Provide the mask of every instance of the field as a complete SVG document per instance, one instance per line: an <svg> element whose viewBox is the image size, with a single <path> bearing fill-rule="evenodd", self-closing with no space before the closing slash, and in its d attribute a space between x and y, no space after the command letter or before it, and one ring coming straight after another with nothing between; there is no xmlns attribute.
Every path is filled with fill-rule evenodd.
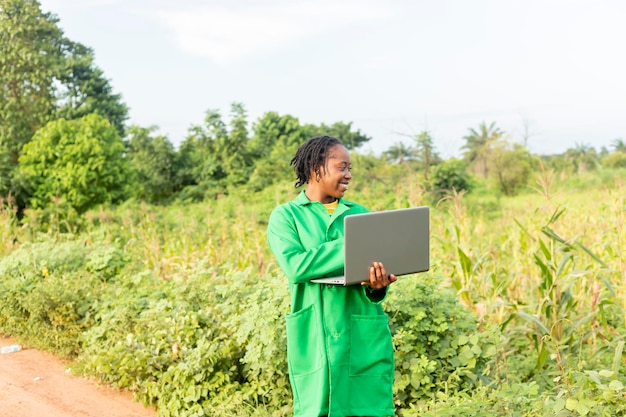
<svg viewBox="0 0 626 417"><path fill-rule="evenodd" d="M471 193L453 194L438 202L420 189L418 176L394 182L373 180L357 185L347 197L376 210L428 204L431 210L431 271L398 280L385 303L396 346L396 400L398 416L612 416L626 413L626 394L623 358L626 298L626 172L608 170L562 178L548 171L537 176L533 187L514 197L497 196L482 184ZM211 202L156 207L137 202L91 211L79 219L67 214L60 205L47 220L29 211L20 223L9 207L0 212L0 332L73 361L73 369L119 388L132 390L139 401L156 406L160 416L288 416L291 412L283 322L289 302L286 283L265 242L266 219L274 206L295 196L289 182L254 194L224 195Z"/></svg>

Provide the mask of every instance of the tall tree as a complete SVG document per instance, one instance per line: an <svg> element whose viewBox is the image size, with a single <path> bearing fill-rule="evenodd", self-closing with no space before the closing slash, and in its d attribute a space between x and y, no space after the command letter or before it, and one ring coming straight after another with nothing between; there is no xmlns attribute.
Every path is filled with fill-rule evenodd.
<svg viewBox="0 0 626 417"><path fill-rule="evenodd" d="M489 173L488 164L489 152L493 145L503 137L504 133L493 122L489 125L482 121L477 130L473 128L469 128L469 134L463 137L467 143L460 149L465 150L464 155L464 159L469 163L473 165L476 171L481 173L484 178L487 178Z"/></svg>
<svg viewBox="0 0 626 417"><path fill-rule="evenodd" d="M203 125L196 125L191 127L188 135L179 148L178 173L180 183L187 188L182 198L190 198L196 200L226 192L229 186L242 184L246 183L252 170L253 162L250 151L247 124L247 116L244 106L240 103L231 104L230 122L228 126L224 123L218 110L212 109L207 111Z"/></svg>
<svg viewBox="0 0 626 417"><path fill-rule="evenodd" d="M130 167L135 176L132 194L137 198L153 203L162 202L173 194L176 188L175 177L175 167L176 153L172 144L165 136L153 134L158 129L154 126L150 127L131 126L128 130L127 147L126 156L129 161Z"/></svg>
<svg viewBox="0 0 626 417"><path fill-rule="evenodd" d="M58 19L48 13L42 13L38 2L19 0L0 0L0 110L0 158L3 162L0 174L0 196L14 192L12 184L13 171L17 165L22 148L37 130L52 118L55 108L55 96L54 83L58 76L58 61L63 54L62 43L62 32L57 25Z"/></svg>
<svg viewBox="0 0 626 417"><path fill-rule="evenodd" d="M425 179L427 180L429 176L431 166L441 161L441 159L436 151L435 152L433 141L428 131L423 131L423 132L415 136L416 147L415 148L415 155L423 170Z"/></svg>
<svg viewBox="0 0 626 417"><path fill-rule="evenodd" d="M248 149L249 136L248 131L247 113L242 103L233 103L231 106L230 120L229 124L230 128L228 136L221 139L219 154L227 176L227 181L228 185L240 185L246 183L252 170L252 161Z"/></svg>
<svg viewBox="0 0 626 417"><path fill-rule="evenodd" d="M0 195L17 194L18 199L25 200L27 196L19 195L22 189L14 175L23 146L30 141L34 133L48 122L59 118L76 119L90 113L98 113L110 120L121 135L127 115L127 109L120 96L112 93L110 85L93 63L93 54L91 50L66 38L58 25L59 21L55 15L42 12L39 1L33 0L0 0L0 110L0 161L4 162L0 168Z"/></svg>
<svg viewBox="0 0 626 417"><path fill-rule="evenodd" d="M204 124L194 125L189 129L187 136L179 147L176 173L178 185L186 189L183 197L195 200L202 200L211 185L224 178L226 174L219 157L219 147L226 139L228 134L226 126L218 109L210 109L205 112Z"/></svg>
<svg viewBox="0 0 626 417"><path fill-rule="evenodd" d="M307 138L306 134L297 118L287 114L282 116L275 112L267 112L253 124L253 136L249 143L250 152L254 159L254 169L250 178L250 185L253 190L260 190L274 183L275 181L294 176L293 171L289 163L298 148Z"/></svg>
<svg viewBox="0 0 626 417"><path fill-rule="evenodd" d="M122 101L121 95L114 93L109 81L105 78L102 70L95 65L92 49L86 47L82 44L66 40L66 53L59 79L61 87L58 96L59 108L57 114L57 118L76 119L91 113L95 113L107 118L123 138L125 131L125 123L128 118L128 108Z"/></svg>

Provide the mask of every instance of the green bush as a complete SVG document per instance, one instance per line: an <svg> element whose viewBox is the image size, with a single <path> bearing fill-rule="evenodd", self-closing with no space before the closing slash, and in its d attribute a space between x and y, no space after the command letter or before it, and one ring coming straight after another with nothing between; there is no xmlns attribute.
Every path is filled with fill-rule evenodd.
<svg viewBox="0 0 626 417"><path fill-rule="evenodd" d="M435 167L431 179L430 191L437 197L440 198L453 191L459 192L464 191L470 191L472 187L470 176L466 173L466 165L462 160L451 158Z"/></svg>
<svg viewBox="0 0 626 417"><path fill-rule="evenodd" d="M614 152L604 157L602 161L604 167L609 168L626 168L626 152Z"/></svg>
<svg viewBox="0 0 626 417"><path fill-rule="evenodd" d="M73 241L55 243L46 241L40 243L26 244L6 258L0 259L0 297L3 301L0 305L0 332L22 337L30 345L48 350L65 357L72 357L80 353L82 332L93 324L93 302L101 295L101 281L83 268L90 248L85 246L83 242Z"/></svg>
<svg viewBox="0 0 626 417"><path fill-rule="evenodd" d="M486 381L486 367L496 354L494 343L498 335L479 332L476 317L460 305L455 295L451 290L442 288L427 275L421 275L420 279L402 278L391 291L386 305L396 348L396 374L394 387L397 404L402 408L406 408L417 401L430 399L438 392L457 393L473 387L481 381Z"/></svg>

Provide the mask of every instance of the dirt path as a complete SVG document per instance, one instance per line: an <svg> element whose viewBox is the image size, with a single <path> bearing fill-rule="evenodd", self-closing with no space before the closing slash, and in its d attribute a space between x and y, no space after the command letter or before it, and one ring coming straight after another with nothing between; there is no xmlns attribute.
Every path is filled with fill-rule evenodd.
<svg viewBox="0 0 626 417"><path fill-rule="evenodd" d="M84 378L76 377L67 372L64 362L49 354L32 349L25 349L17 352L0 355L0 412L1 416L25 417L156 417L156 411L146 408L140 403L133 401L131 394L119 392ZM0 346L15 344L15 340L0 337Z"/></svg>

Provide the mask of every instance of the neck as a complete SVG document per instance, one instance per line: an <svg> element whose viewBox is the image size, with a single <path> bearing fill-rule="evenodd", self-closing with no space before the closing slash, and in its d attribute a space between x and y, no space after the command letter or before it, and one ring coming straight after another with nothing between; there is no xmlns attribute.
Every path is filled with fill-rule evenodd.
<svg viewBox="0 0 626 417"><path fill-rule="evenodd" d="M333 203L333 202L337 200L335 197L327 195L317 192L317 190L309 188L305 189L305 194L310 201L319 202L323 204Z"/></svg>

